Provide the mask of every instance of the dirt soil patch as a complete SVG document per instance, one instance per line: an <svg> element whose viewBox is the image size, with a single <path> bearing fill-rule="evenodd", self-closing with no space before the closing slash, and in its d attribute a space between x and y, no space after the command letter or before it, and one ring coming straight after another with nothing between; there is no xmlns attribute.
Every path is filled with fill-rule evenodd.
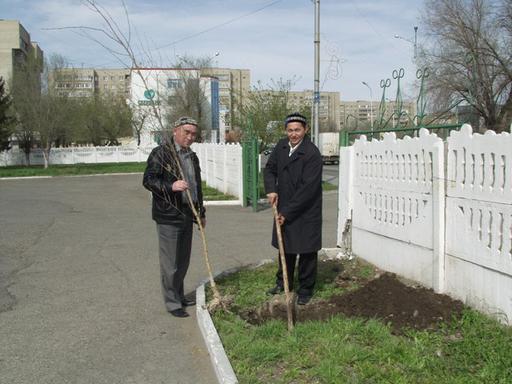
<svg viewBox="0 0 512 384"><path fill-rule="evenodd" d="M295 306L295 317L297 322L312 320L325 320L336 314L342 314L349 317L357 317L366 319L377 318L389 324L394 334L403 334L406 329L429 330L435 330L444 322L460 317L464 306L462 302L417 285L406 284L394 274L378 272L370 278L366 279L355 276L349 268L344 267L334 280L337 285L346 288L359 285L357 289L349 290L344 294L332 297L328 300L313 300L305 306ZM270 319L282 319L286 322L287 316L284 294L273 298L260 307L248 310L240 314L247 321L254 324L260 324ZM335 270L340 267L332 265Z"/></svg>

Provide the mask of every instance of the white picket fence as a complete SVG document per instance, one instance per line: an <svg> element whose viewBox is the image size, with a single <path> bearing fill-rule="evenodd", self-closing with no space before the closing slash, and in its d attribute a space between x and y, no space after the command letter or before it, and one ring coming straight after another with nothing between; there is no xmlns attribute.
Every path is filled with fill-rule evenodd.
<svg viewBox="0 0 512 384"><path fill-rule="evenodd" d="M384 269L417 281L439 292L446 293L474 307L496 316L505 322L512 324L512 138L507 132L497 135L489 131L485 135L473 134L470 125L464 125L459 132L453 132L448 140L445 157L445 142L423 129L418 138L397 140L393 133L386 134L382 141L368 141L363 137L355 142L353 146L341 149L338 237L338 245L345 243L347 222L351 220L352 252Z"/></svg>
<svg viewBox="0 0 512 384"><path fill-rule="evenodd" d="M225 144L193 143L192 148L197 154L200 160L202 177L206 184L224 193L238 197L241 203L243 187L242 164L242 147L238 144ZM98 163L145 162L154 147L138 147L120 146L118 147L83 147L55 148L50 151L50 164L54 165L63 164ZM24 151L13 149L8 151L0 152L0 166L25 165L26 161ZM44 165L44 158L41 150L37 149L30 152L30 165Z"/></svg>

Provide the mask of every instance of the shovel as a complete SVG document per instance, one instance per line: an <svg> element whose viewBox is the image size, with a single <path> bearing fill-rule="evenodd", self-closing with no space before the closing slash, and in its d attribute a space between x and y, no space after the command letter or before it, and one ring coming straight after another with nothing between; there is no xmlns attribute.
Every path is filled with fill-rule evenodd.
<svg viewBox="0 0 512 384"><path fill-rule="evenodd" d="M278 242L280 259L283 273L284 286L286 301L287 308L288 330L289 331L293 330L294 326L294 315L292 299L292 295L290 294L288 281L288 274L283 241L282 236L281 228L278 222L278 212L275 203L272 207L275 221L276 231Z"/></svg>

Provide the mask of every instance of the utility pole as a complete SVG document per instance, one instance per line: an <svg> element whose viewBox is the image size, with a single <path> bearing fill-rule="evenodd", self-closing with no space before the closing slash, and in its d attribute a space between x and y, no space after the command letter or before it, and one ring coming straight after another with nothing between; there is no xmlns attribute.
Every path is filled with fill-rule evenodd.
<svg viewBox="0 0 512 384"><path fill-rule="evenodd" d="M315 7L314 40L314 53L315 57L314 62L314 84L313 117L313 143L319 146L319 115L320 93L320 24L320 0L314 0Z"/></svg>

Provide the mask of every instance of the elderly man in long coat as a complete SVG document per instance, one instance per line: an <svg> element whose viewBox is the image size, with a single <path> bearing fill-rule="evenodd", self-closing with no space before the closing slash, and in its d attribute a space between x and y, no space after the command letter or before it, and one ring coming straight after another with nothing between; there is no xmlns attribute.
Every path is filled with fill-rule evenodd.
<svg viewBox="0 0 512 384"><path fill-rule="evenodd" d="M306 118L297 112L286 117L285 122L285 130L288 137L279 141L270 155L264 171L265 190L270 204L277 204L278 214L278 220L282 231L290 290L293 290L293 280L296 261L299 255L298 272L299 287L298 292L298 304L303 305L308 303L313 295L316 281L317 269L317 253L321 248L322 218L322 159L318 148L312 143L307 134L308 130ZM270 294L276 294L284 291L283 274L281 261L276 276L276 286L266 293ZM278 248L275 224L272 239L272 245Z"/></svg>

